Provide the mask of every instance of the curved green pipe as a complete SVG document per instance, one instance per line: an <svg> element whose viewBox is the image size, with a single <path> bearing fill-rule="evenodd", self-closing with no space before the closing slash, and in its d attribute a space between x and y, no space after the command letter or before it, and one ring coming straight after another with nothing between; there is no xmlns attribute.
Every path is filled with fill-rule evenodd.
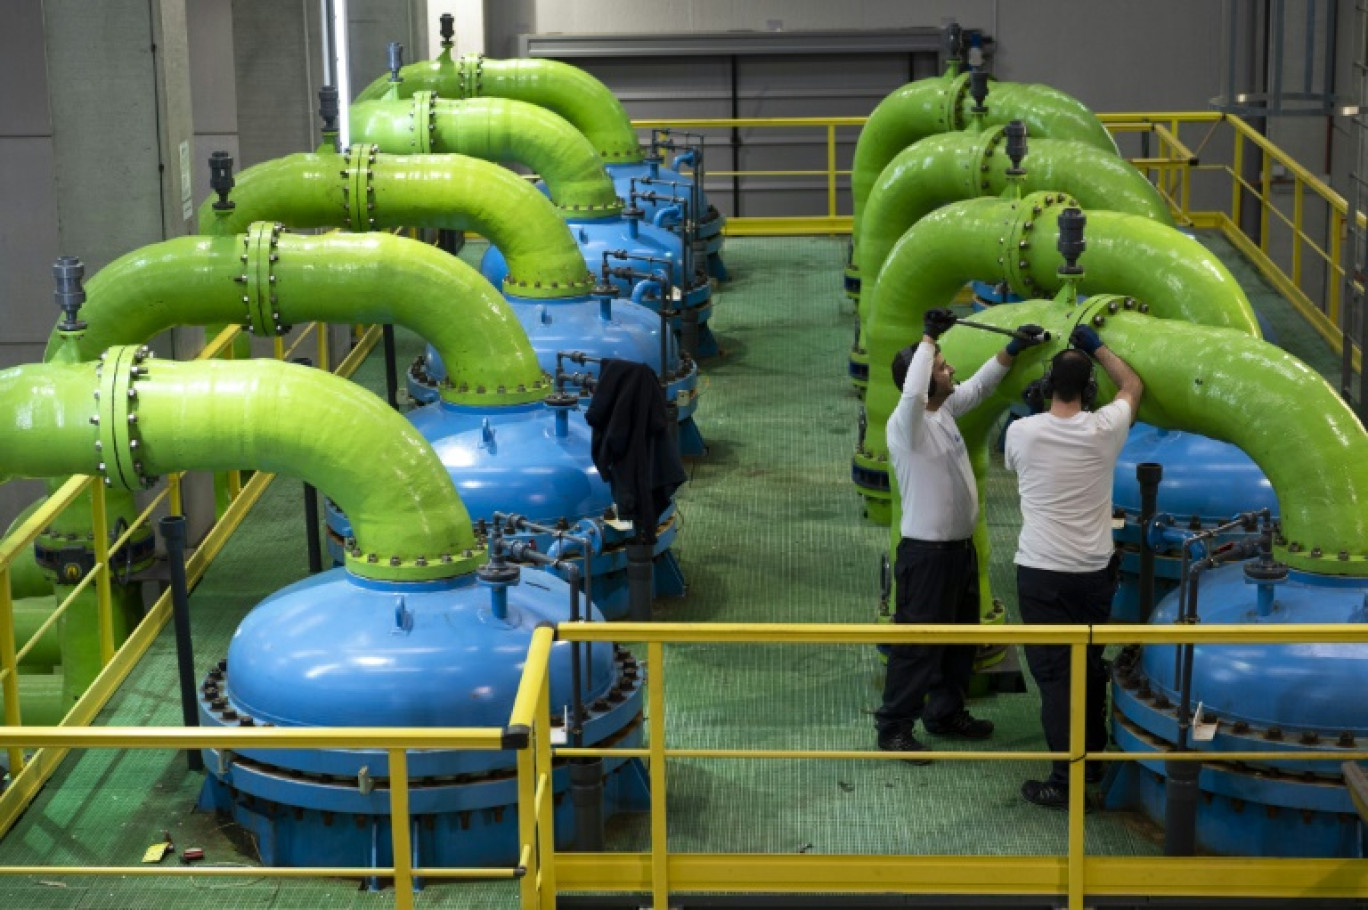
<svg viewBox="0 0 1368 910"><path fill-rule="evenodd" d="M853 206L852 241L860 243L865 203L881 172L903 149L932 134L962 130L975 125L998 126L1017 119L1026 124L1030 137L1078 140L1115 155L1119 154L1114 141L1094 114L1073 97L1040 84L992 82L986 102L987 113L972 113L973 100L968 94L970 73L919 80L905 85L886 96L873 110L858 138L852 165L851 185Z"/></svg>
<svg viewBox="0 0 1368 910"><path fill-rule="evenodd" d="M60 673L23 673L18 679L21 690L21 724L28 726L58 726L65 714L69 704L63 696L63 678ZM0 695L0 711L3 711L4 696Z"/></svg>
<svg viewBox="0 0 1368 910"><path fill-rule="evenodd" d="M454 61L448 47L436 59L408 65L400 70L401 83L391 83L389 74L382 75L358 94L354 104L389 97L407 98L419 91L430 91L448 98L496 97L522 101L552 110L571 123L589 139L604 163L638 163L643 157L635 131L622 105L603 82L580 68L554 60L536 59L489 60L480 55L467 55Z"/></svg>
<svg viewBox="0 0 1368 910"><path fill-rule="evenodd" d="M1032 139L1021 165L1025 175L1009 178L1011 163L1005 153L1004 127L995 127L980 133L956 132L927 137L902 150L883 170L866 200L861 238L854 254L857 274L874 281L894 243L906 230L935 209L961 200L987 196L1000 196L1019 188L1022 193L1057 191L1067 193L1084 208L1132 214L1171 227L1175 224L1163 195L1136 168L1122 158L1074 140Z"/></svg>
<svg viewBox="0 0 1368 910"><path fill-rule="evenodd" d="M33 548L28 548L21 554L17 554L10 564L10 589L12 598L17 602L21 599L49 597L53 594L53 583L37 564ZM2 535L6 538L11 534L47 501L47 497L42 497L23 509ZM49 610L56 604L50 604Z"/></svg>
<svg viewBox="0 0 1368 910"><path fill-rule="evenodd" d="M606 217L620 214L623 207L612 182L592 144L573 125L550 110L520 101L498 98L479 98L459 101L439 100L430 92L417 92L408 100L389 99L363 102L349 107L352 141L375 145L382 152L402 155L432 153L454 153L496 162L525 164L544 180L553 203L566 214L578 217Z"/></svg>
<svg viewBox="0 0 1368 910"><path fill-rule="evenodd" d="M450 155L386 155L355 145L345 154L300 153L265 162L240 172L230 198L234 208L219 209L211 198L199 208L200 233L219 236L244 233L252 222L274 220L293 228L335 227L358 231L407 227L478 231L503 252L510 268L502 289L509 294L543 300L588 295L594 283L572 234L550 201L522 178L501 166L477 159Z"/></svg>
<svg viewBox="0 0 1368 910"><path fill-rule="evenodd" d="M1032 321L1053 331L1054 341L1024 354L991 397L960 422L968 446L986 453L989 430L1010 402L1018 400L1025 385L1040 376L1046 360L1063 347L1075 323L1102 315L1099 331L1105 343L1140 375L1146 386L1137 418L1161 428L1197 433L1233 444L1246 453L1267 476L1279 501L1282 535L1275 548L1279 559L1298 569L1327 575L1368 576L1368 434L1338 392L1309 366L1274 345L1232 329L1182 324L1123 309L1110 314L1110 305L1121 299L1105 297L1066 309L1054 301L1032 301L977 313L974 321L1005 328ZM961 375L968 375L1001 348L1001 337L959 326L941 338L942 351ZM1109 401L1116 390L1099 366L1099 402Z"/></svg>
<svg viewBox="0 0 1368 910"><path fill-rule="evenodd" d="M899 397L887 370L898 350L921 337L923 313L930 308L946 305L967 280L1002 275L1018 292L1031 288L1049 290L1060 287L1057 219L1064 206L1054 194L1034 194L1019 201L983 198L941 207L909 229L895 245L868 297L869 315L865 334L870 366L866 398L867 428L861 458L886 460L884 427ZM1156 316L1231 329L1258 338L1257 319L1237 281L1203 245L1177 231L1138 216L1091 211L1084 233L1087 249L1078 262L1084 271L1076 287L1081 294L1124 293L1143 301Z"/></svg>
<svg viewBox="0 0 1368 910"><path fill-rule="evenodd" d="M4 470L28 477L99 473L113 486L134 489L166 471L252 469L298 476L332 497L351 519L356 539L346 565L356 575L373 579L414 580L450 577L473 570L480 556L468 516L448 474L426 440L409 423L377 397L343 379L318 370L266 360L242 362L154 360L132 347L112 349L100 363L31 365L0 371L0 451Z"/></svg>
<svg viewBox="0 0 1368 910"><path fill-rule="evenodd" d="M243 235L219 237L190 236L150 245L115 260L86 283L87 299L79 314L88 327L75 343L83 361L93 359L110 346L143 343L171 326L236 322L259 335L277 335L293 323L316 321L339 323L397 323L412 329L436 347L450 373L441 397L455 404L503 405L540 401L550 390L523 327L499 292L471 266L430 245L386 233L306 235L283 234L275 226L259 222ZM61 341L54 333L49 351Z"/></svg>

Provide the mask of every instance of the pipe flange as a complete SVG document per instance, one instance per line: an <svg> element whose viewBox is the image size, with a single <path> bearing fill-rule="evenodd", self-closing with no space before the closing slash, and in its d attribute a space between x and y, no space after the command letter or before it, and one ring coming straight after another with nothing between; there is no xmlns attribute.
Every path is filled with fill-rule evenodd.
<svg viewBox="0 0 1368 910"><path fill-rule="evenodd" d="M437 127L437 110L436 103L439 97L432 91L416 91L413 96L409 115L410 119L410 148L413 153L424 154L433 152L433 141Z"/></svg>
<svg viewBox="0 0 1368 910"><path fill-rule="evenodd" d="M243 237L243 271L238 280L244 285L243 302L246 312L245 327L249 333L270 337L279 336L288 332L291 327L282 323L278 301L276 264L279 260L279 239L284 227L280 223L254 222Z"/></svg>
<svg viewBox="0 0 1368 910"><path fill-rule="evenodd" d="M964 130L967 119L964 115L963 110L965 100L969 95L971 72L965 72L952 80L945 96L940 118L941 123L947 132Z"/></svg>
<svg viewBox="0 0 1368 910"><path fill-rule="evenodd" d="M373 179L373 168L379 148L374 145L364 146L352 145L346 152L347 166L342 170L344 205L347 229L356 232L367 232L376 228L377 224L374 216L375 202Z"/></svg>
<svg viewBox="0 0 1368 910"><path fill-rule="evenodd" d="M1058 218L1058 213L1068 207L1079 207L1077 201L1067 194L1050 192L1030 193L1011 206L1014 215L1005 228L1004 235L998 239L999 249L998 263L1002 270L1001 275L1013 290L1029 298L1041 297L1046 291L1032 278L1030 258L1026 255L1032 244L1031 234L1039 220L1046 217Z"/></svg>
<svg viewBox="0 0 1368 910"><path fill-rule="evenodd" d="M137 394L136 383L148 374L146 362L154 356L146 346L122 346L110 348L103 356L96 370L97 437L95 444L97 459L97 471L103 478L106 486L132 491L150 488L158 478L145 469L143 447L137 423Z"/></svg>
<svg viewBox="0 0 1368 910"><path fill-rule="evenodd" d="M368 579L386 581L422 581L448 578L472 573L488 560L488 551L480 546L457 552L442 553L431 559L426 555L412 557L366 552L359 543L355 543L345 554L345 566L352 574Z"/></svg>
<svg viewBox="0 0 1368 910"><path fill-rule="evenodd" d="M481 53L462 56L458 69L458 83L461 99L468 99L482 96L483 84L483 69L484 57Z"/></svg>
<svg viewBox="0 0 1368 910"><path fill-rule="evenodd" d="M990 160L997 152L998 147L1006 142L1005 126L996 126L988 129L979 135L973 159L975 163L964 176L968 185L968 199L991 190L991 167Z"/></svg>

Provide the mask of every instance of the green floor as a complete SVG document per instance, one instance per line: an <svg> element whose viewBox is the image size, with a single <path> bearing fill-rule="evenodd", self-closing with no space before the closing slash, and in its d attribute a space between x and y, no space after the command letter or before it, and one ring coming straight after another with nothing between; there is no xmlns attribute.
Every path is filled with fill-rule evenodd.
<svg viewBox="0 0 1368 910"><path fill-rule="evenodd" d="M705 394L697 418L711 452L691 465L691 479L678 498L682 524L675 550L690 585L687 597L657 603L657 618L685 622L861 622L873 619L884 530L865 525L848 473L859 403L844 374L854 311L840 293L845 241L827 238L729 239L725 259L736 278L719 293L713 323L723 354L704 363ZM674 760L668 769L671 850L800 853L1043 854L1065 850L1065 817L1027 805L1017 795L1021 780L1043 773L1043 763L949 763L913 768L898 763ZM670 746L679 747L866 749L873 746L872 712L879 701L880 665L870 648L690 646L668 648ZM168 829L179 845L204 846L209 863L256 864L256 856L239 850L219 819L192 812L200 780L177 755L93 753L69 760L0 847L0 864L131 865ZM90 879L35 876L0 881L0 906L31 908L378 908L392 905L393 893L368 893L342 881ZM306 573L299 483L281 478L220 557L191 599L199 668L224 656L233 629L254 603ZM118 725L170 725L180 722L169 628L100 718ZM1282 344L1337 381L1338 360L1301 319L1219 240L1210 239L1242 281ZM1015 612L1010 561L1018 519L1012 478L996 465L986 502L994 546L994 592ZM1002 749L1043 750L1033 692L984 696L972 708L999 726L993 744ZM1088 852L1123 856L1159 852L1151 827L1124 814L1094 813L1087 822ZM432 886L419 897L419 907L512 907L511 885ZM616 820L609 831L613 849L644 849L648 823L636 817ZM374 355L358 378L375 389L381 385L380 357ZM400 332L400 364L419 350L416 338Z"/></svg>

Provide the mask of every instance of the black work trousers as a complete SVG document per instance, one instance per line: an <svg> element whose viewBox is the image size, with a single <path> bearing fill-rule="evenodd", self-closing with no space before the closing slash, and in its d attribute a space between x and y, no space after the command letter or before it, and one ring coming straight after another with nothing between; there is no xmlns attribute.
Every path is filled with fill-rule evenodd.
<svg viewBox="0 0 1368 910"><path fill-rule="evenodd" d="M1100 624L1108 621L1116 588L1116 576L1112 568L1082 573L1068 573L1017 566L1018 601L1023 622L1027 624L1083 625ZM1069 752L1070 698L1070 648L1066 645L1029 645L1024 647L1027 664L1040 690L1042 724L1048 749L1055 752ZM1085 747L1089 751L1103 751L1107 744L1106 709L1107 679L1102 646L1086 646L1086 687ZM1063 787L1068 786L1068 761L1055 761L1048 781Z"/></svg>
<svg viewBox="0 0 1368 910"><path fill-rule="evenodd" d="M974 645L907 644L890 646L882 703L874 718L881 738L902 730L911 731L919 717L934 727L962 711L976 649ZM899 543L895 563L896 599L895 624L977 624L979 620L979 589L977 557L972 541L932 542L903 538Z"/></svg>

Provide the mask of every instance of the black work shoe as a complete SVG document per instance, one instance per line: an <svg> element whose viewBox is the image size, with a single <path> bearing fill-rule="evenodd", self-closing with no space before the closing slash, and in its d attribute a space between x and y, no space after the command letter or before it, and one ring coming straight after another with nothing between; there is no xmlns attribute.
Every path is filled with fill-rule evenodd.
<svg viewBox="0 0 1368 910"><path fill-rule="evenodd" d="M926 751L926 746L917 740L910 730L902 730L888 734L880 734L878 738L878 748L883 751L896 752L915 752ZM921 766L930 764L930 759L909 757L901 759L909 764Z"/></svg>
<svg viewBox="0 0 1368 910"><path fill-rule="evenodd" d="M962 710L947 719L934 725L925 724L927 731L937 736L956 737L971 740L983 740L989 738L995 729L992 721L972 717L967 710Z"/></svg>
<svg viewBox="0 0 1368 910"><path fill-rule="evenodd" d="M1047 781L1040 781L1028 780L1021 787L1021 794L1024 799L1036 805L1047 808L1064 810L1068 808L1069 800L1069 792L1067 787ZM1085 812L1091 808L1085 798L1084 806Z"/></svg>

